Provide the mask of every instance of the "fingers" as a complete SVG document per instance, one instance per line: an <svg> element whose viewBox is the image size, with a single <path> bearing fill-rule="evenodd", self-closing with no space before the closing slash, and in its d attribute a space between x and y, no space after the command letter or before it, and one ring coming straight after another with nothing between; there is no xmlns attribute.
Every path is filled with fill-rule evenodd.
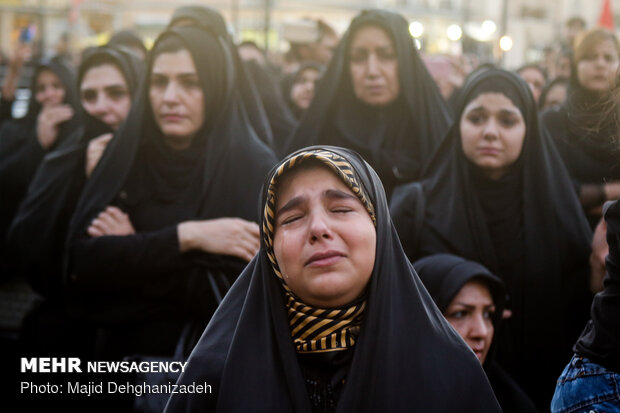
<svg viewBox="0 0 620 413"><path fill-rule="evenodd" d="M96 217L91 223L91 224L87 230L88 234L94 237L109 235L128 235L135 232L128 215L116 207L109 206Z"/></svg>

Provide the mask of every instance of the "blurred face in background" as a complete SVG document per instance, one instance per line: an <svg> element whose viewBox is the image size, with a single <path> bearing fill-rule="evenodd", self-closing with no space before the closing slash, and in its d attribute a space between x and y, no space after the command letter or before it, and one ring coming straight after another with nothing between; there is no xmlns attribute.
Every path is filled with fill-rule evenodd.
<svg viewBox="0 0 620 413"><path fill-rule="evenodd" d="M355 96L364 103L373 106L384 106L390 104L399 96L400 88L398 70L398 61L394 44L388 34L382 29L376 26L362 26L353 35L349 49L350 72Z"/></svg>
<svg viewBox="0 0 620 413"><path fill-rule="evenodd" d="M529 86L532 93L534 97L535 102L539 103L538 102L542 91L546 83L545 77L541 71L531 67L527 67L518 72L520 76L524 79Z"/></svg>
<svg viewBox="0 0 620 413"><path fill-rule="evenodd" d="M592 92L603 93L609 91L614 84L615 76L618 66L619 59L618 50L614 42L610 39L605 39L593 45L595 46L587 51L580 60L576 63L577 78L582 87Z"/></svg>
<svg viewBox="0 0 620 413"><path fill-rule="evenodd" d="M65 96L65 89L59 77L52 71L48 69L43 69L38 72L35 84L35 100L40 104L44 106L57 105L62 103Z"/></svg>
<svg viewBox="0 0 620 413"><path fill-rule="evenodd" d="M319 76L319 71L314 68L307 68L298 74L291 89L291 99L297 107L305 111L310 105L314 96L315 86Z"/></svg>
<svg viewBox="0 0 620 413"><path fill-rule="evenodd" d="M128 115L131 105L131 98L126 81L120 70L114 64L104 64L92 67L85 72L80 87L81 103L85 110L92 116L102 121L114 130L116 130Z"/></svg>

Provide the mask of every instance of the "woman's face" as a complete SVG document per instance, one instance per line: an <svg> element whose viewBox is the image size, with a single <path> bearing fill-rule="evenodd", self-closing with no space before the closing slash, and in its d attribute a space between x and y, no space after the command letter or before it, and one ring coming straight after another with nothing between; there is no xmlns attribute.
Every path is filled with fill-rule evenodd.
<svg viewBox="0 0 620 413"><path fill-rule="evenodd" d="M543 102L543 109L544 109L556 106L560 106L566 100L567 92L567 86L563 84L556 84L548 90L545 98L545 102Z"/></svg>
<svg viewBox="0 0 620 413"><path fill-rule="evenodd" d="M318 308L331 308L345 305L353 301L362 294L368 283L374 266L376 245L376 231L370 216L358 197L333 173L321 166L314 166L310 168L302 168L285 176L278 187L276 200L276 223L274 239L274 252L287 286L305 303Z"/></svg>
<svg viewBox="0 0 620 413"><path fill-rule="evenodd" d="M363 26L354 33L349 50L350 69L354 93L357 98L369 105L376 106L386 105L392 102L398 97L400 89L398 73L398 60L393 42L385 31L375 26Z"/></svg>
<svg viewBox="0 0 620 413"><path fill-rule="evenodd" d="M84 75L80 86L81 102L85 110L92 116L102 121L115 131L128 115L131 105L131 98L125 78L117 67L112 64L104 64L89 68Z"/></svg>
<svg viewBox="0 0 620 413"><path fill-rule="evenodd" d="M193 59L188 50L184 49L174 52L159 54L154 60L150 81L150 100L155 120L161 130L168 145L175 149L184 149L190 146L195 135L204 123L204 94Z"/></svg>
<svg viewBox="0 0 620 413"><path fill-rule="evenodd" d="M519 109L504 95L500 93L484 93L468 103L460 119L461 142L465 156L473 163L484 171L486 175L495 180L501 178L507 170L518 158L522 150L526 129L525 121Z"/></svg>
<svg viewBox="0 0 620 413"><path fill-rule="evenodd" d="M485 362L490 347L492 343L494 332L494 327L492 321L495 311L495 307L491 295L487 286L477 281L470 281L464 285L458 293L453 299L444 313L447 320L455 329L475 353L481 363Z"/></svg>
<svg viewBox="0 0 620 413"><path fill-rule="evenodd" d="M534 97L535 102L538 102L541 94L546 82L544 77L542 73L538 70L534 68L529 67L521 70L519 74L526 82L530 88Z"/></svg>
<svg viewBox="0 0 620 413"><path fill-rule="evenodd" d="M35 85L35 100L40 104L44 106L54 105L58 105L62 103L65 96L65 89L59 77L53 72L47 69L43 69L38 74Z"/></svg>
<svg viewBox="0 0 620 413"><path fill-rule="evenodd" d="M315 85L319 76L319 72L313 68L309 68L302 71L302 73L298 75L291 89L291 99L301 110L306 110L310 105L314 96Z"/></svg>
<svg viewBox="0 0 620 413"><path fill-rule="evenodd" d="M613 41L609 39L607 39L600 42L578 62L576 67L578 80L582 87L593 92L604 92L609 91L614 83L615 75L618 66L619 58L618 51Z"/></svg>

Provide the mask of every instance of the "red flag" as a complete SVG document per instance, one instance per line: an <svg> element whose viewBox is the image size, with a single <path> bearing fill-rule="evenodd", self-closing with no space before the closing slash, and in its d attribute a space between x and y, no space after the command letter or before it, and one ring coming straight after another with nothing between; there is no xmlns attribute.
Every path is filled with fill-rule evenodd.
<svg viewBox="0 0 620 413"><path fill-rule="evenodd" d="M614 32L614 17L611 8L611 0L603 0L603 5L600 16L598 22L599 26L605 27Z"/></svg>

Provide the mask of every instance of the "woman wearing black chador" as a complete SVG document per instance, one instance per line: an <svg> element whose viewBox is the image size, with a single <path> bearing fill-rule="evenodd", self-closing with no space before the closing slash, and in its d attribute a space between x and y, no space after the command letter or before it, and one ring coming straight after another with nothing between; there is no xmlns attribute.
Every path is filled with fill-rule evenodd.
<svg viewBox="0 0 620 413"><path fill-rule="evenodd" d="M498 361L528 394L540 410L547 411L556 379L587 316L590 297L588 283L591 232L567 174L552 141L539 126L536 106L527 84L516 75L499 69L489 69L471 78L464 86L457 112L458 119L430 163L421 184L411 184L394 193L391 212L405 251L412 260L435 253L451 253L482 264L504 281L509 298L506 307L513 315L502 324L497 338Z"/></svg>
<svg viewBox="0 0 620 413"><path fill-rule="evenodd" d="M367 160L379 174L389 198L393 188L400 183L413 181L419 178L422 168L448 129L450 122L449 110L419 55L408 30L408 22L401 16L391 12L376 10L362 11L352 21L318 86L312 103L289 140L285 154L309 145L320 144L334 145L354 149Z"/></svg>

